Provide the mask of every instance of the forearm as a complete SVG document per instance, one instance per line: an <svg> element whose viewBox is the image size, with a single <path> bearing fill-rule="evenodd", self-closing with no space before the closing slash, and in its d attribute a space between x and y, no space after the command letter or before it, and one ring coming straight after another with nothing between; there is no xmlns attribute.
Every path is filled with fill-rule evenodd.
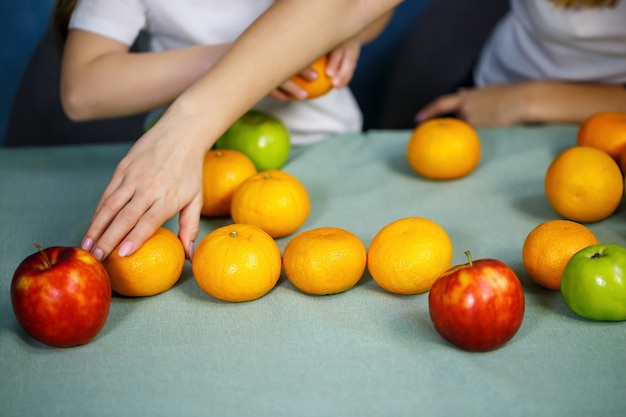
<svg viewBox="0 0 626 417"><path fill-rule="evenodd" d="M393 10L388 12L376 20L359 33L356 37L362 45L364 45L372 41L378 37L384 30L387 26L393 15Z"/></svg>
<svg viewBox="0 0 626 417"><path fill-rule="evenodd" d="M182 119L193 121L194 127L198 129L197 138L207 150L216 138L237 118L282 82L337 45L359 33L398 4L401 0L320 0L313 2L297 0L279 0L251 26L247 29L224 57L204 76L177 99L171 109L173 113L178 113Z"/></svg>
<svg viewBox="0 0 626 417"><path fill-rule="evenodd" d="M527 122L547 122L580 123L592 114L602 111L615 111L626 112L626 89L620 85L608 85L536 81L528 83L523 87L527 88Z"/></svg>
<svg viewBox="0 0 626 417"><path fill-rule="evenodd" d="M84 52L95 35L82 33L75 37L68 38L61 80L61 98L66 113L72 120L89 120L124 116L140 113L170 103L198 79L216 62L226 49L228 45L210 46L196 46L168 51L152 53L131 53L125 48L115 47L91 54ZM96 43L95 50L103 43Z"/></svg>

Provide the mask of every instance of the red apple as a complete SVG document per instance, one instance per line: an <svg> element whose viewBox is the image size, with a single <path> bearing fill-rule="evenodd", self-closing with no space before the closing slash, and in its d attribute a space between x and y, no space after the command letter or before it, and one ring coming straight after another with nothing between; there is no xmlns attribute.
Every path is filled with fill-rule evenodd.
<svg viewBox="0 0 626 417"><path fill-rule="evenodd" d="M470 253L466 251L469 263L453 266L435 281L430 290L429 297L429 312L435 328L444 339L468 351L489 351L500 347L510 340L517 332L523 320L525 305L524 294L520 281L512 269L502 262L494 259L484 259L472 261Z"/></svg>
<svg viewBox="0 0 626 417"><path fill-rule="evenodd" d="M57 246L44 249L35 244L39 251L24 259L17 268L13 276L11 286L11 300L14 313L18 321L29 335L42 343L57 347L70 347L88 343L97 335L104 325L108 316L112 293L108 274L102 264L88 252L78 248Z"/></svg>

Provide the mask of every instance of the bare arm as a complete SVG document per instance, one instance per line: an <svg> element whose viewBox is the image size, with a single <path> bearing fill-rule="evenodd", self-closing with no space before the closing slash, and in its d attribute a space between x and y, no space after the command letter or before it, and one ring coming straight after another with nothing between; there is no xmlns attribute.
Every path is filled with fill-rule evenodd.
<svg viewBox="0 0 626 417"><path fill-rule="evenodd" d="M333 78L333 86L338 89L346 87L351 80L354 74L360 54L362 46L372 41L382 33L393 14L392 10L379 18L356 35L331 50L329 54L329 60L327 68L327 75ZM306 98L306 91L293 82L289 78L276 89L270 95L285 102L293 98L302 99ZM308 67L298 73L305 79L314 80L317 74L312 68Z"/></svg>
<svg viewBox="0 0 626 417"><path fill-rule="evenodd" d="M541 82L530 82L528 86L528 112L525 118L531 122L547 122L580 123L592 114L602 111L613 111L626 112L626 89L620 85L606 85L575 83Z"/></svg>
<svg viewBox="0 0 626 417"><path fill-rule="evenodd" d="M498 84L490 85L482 88L466 90L440 97L428 105L417 114L416 119L420 121L445 114L454 113L476 126L505 126L528 123L554 122L561 123L579 123L592 114L601 111L609 110L626 112L626 89L620 85L607 85L542 81L530 81L511 85Z"/></svg>
<svg viewBox="0 0 626 417"><path fill-rule="evenodd" d="M80 30L71 30L64 48L61 79L61 96L63 107L68 117L74 120L88 120L123 116L144 112L171 102L200 77L222 56L230 44L207 46L196 46L161 52L145 53L130 53L127 45L97 34Z"/></svg>
<svg viewBox="0 0 626 417"><path fill-rule="evenodd" d="M132 253L168 219L179 212L179 236L190 258L193 251L193 242L198 232L200 212L202 203L202 163L204 154L224 131L242 114L283 81L320 56L360 32L398 4L402 0L318 0L314 2L298 0L278 0L252 25L242 35L216 65L176 99L158 123L138 140L117 167L99 202L82 244L83 248L90 250L100 259L106 256L122 241L119 252L122 256Z"/></svg>

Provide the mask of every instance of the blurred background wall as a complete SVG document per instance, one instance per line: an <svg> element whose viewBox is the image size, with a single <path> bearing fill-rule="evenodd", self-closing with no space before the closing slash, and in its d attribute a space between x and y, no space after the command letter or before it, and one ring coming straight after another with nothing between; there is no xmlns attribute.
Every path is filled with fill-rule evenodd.
<svg viewBox="0 0 626 417"><path fill-rule="evenodd" d="M0 137L0 146L4 141L6 128L13 99L23 72L27 65L29 60L46 28L55 0L2 0L0 4Z"/></svg>

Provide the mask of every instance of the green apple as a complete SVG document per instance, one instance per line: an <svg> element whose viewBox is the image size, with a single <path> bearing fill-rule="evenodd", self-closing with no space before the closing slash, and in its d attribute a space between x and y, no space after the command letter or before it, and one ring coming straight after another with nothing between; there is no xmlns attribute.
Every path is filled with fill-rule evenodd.
<svg viewBox="0 0 626 417"><path fill-rule="evenodd" d="M582 317L593 320L610 321L619 321L626 320L626 248L616 244L595 244L580 250L572 256L566 265L561 278L561 293L566 304L573 312Z"/></svg>
<svg viewBox="0 0 626 417"><path fill-rule="evenodd" d="M250 158L259 172L272 169L281 169L286 162L291 149L289 132L285 126L278 118L260 111L250 110L236 121L220 138L215 144L215 149L232 149L240 151Z"/></svg>

